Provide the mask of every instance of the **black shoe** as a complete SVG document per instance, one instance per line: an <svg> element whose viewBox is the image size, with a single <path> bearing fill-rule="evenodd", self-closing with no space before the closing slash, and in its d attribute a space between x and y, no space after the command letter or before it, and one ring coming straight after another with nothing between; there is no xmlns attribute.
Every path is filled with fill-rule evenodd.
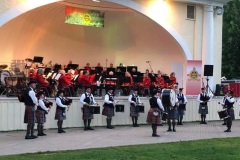
<svg viewBox="0 0 240 160"><path fill-rule="evenodd" d="M133 127L136 127L135 123L134 125L133 123Z"/></svg>
<svg viewBox="0 0 240 160"><path fill-rule="evenodd" d="M173 128L173 132L176 132L175 128L174 130Z"/></svg>
<svg viewBox="0 0 240 160"><path fill-rule="evenodd" d="M86 127L84 127L84 131L87 131L89 129Z"/></svg>
<svg viewBox="0 0 240 160"><path fill-rule="evenodd" d="M38 137L39 136L32 135L30 136L34 139Z"/></svg>
<svg viewBox="0 0 240 160"><path fill-rule="evenodd" d="M108 129L114 129L114 127L112 126L107 126Z"/></svg>
<svg viewBox="0 0 240 160"><path fill-rule="evenodd" d="M62 133L66 133L66 131L62 130L61 131Z"/></svg>
<svg viewBox="0 0 240 160"><path fill-rule="evenodd" d="M207 122L203 122L203 124L207 124Z"/></svg>
<svg viewBox="0 0 240 160"><path fill-rule="evenodd" d="M152 134L152 137L160 137L160 135L154 134Z"/></svg>
<svg viewBox="0 0 240 160"><path fill-rule="evenodd" d="M221 124L224 125L226 125L226 123Z"/></svg>
<svg viewBox="0 0 240 160"><path fill-rule="evenodd" d="M180 121L179 123L178 121L177 125L181 125Z"/></svg>
<svg viewBox="0 0 240 160"><path fill-rule="evenodd" d="M38 133L38 136L45 136L41 133Z"/></svg>
<svg viewBox="0 0 240 160"><path fill-rule="evenodd" d="M95 130L93 128L89 127L86 129L91 130Z"/></svg>
<svg viewBox="0 0 240 160"><path fill-rule="evenodd" d="M171 129L166 130L169 132L173 130Z"/></svg>
<svg viewBox="0 0 240 160"><path fill-rule="evenodd" d="M181 122L180 125L183 125Z"/></svg>
<svg viewBox="0 0 240 160"><path fill-rule="evenodd" d="M161 124L157 124L157 126L163 126L162 122Z"/></svg>
<svg viewBox="0 0 240 160"><path fill-rule="evenodd" d="M139 127L138 123L137 125L136 123L135 127Z"/></svg>
<svg viewBox="0 0 240 160"><path fill-rule="evenodd" d="M228 129L223 132L230 132L232 131Z"/></svg>
<svg viewBox="0 0 240 160"><path fill-rule="evenodd" d="M36 139L31 136L25 136L25 139Z"/></svg>
<svg viewBox="0 0 240 160"><path fill-rule="evenodd" d="M48 134L42 133L43 136L46 136Z"/></svg>
<svg viewBox="0 0 240 160"><path fill-rule="evenodd" d="M200 124L204 124L205 123L201 121Z"/></svg>

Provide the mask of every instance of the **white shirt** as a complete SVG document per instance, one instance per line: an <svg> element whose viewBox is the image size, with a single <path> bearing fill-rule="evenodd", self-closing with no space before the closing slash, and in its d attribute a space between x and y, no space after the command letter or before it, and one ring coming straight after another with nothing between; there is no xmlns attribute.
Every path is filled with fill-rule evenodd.
<svg viewBox="0 0 240 160"><path fill-rule="evenodd" d="M87 93L83 93L80 98L80 103L84 105L88 103L84 102L85 98L86 98L85 94L87 94L90 98L92 100L92 104L96 104L96 103L92 94L85 92Z"/></svg>
<svg viewBox="0 0 240 160"><path fill-rule="evenodd" d="M46 107L44 101L43 103L43 99L39 99L39 105L43 110L48 111L49 111L49 108Z"/></svg>
<svg viewBox="0 0 240 160"><path fill-rule="evenodd" d="M38 100L36 96L36 94L32 88L30 87L31 90L30 90L28 94L31 98L34 104L37 105L38 105Z"/></svg>
<svg viewBox="0 0 240 160"><path fill-rule="evenodd" d="M106 94L104 98L104 102L108 104L114 103L114 100L113 102L108 99L110 98L108 94L113 95L109 93L107 94Z"/></svg>
<svg viewBox="0 0 240 160"><path fill-rule="evenodd" d="M157 103L159 107L163 112L164 110L164 108L161 101L159 97L157 97Z"/></svg>
<svg viewBox="0 0 240 160"><path fill-rule="evenodd" d="M60 97L57 97L56 99L56 103L59 107L66 108L69 106L62 104ZM62 96L61 98L63 98Z"/></svg>
<svg viewBox="0 0 240 160"><path fill-rule="evenodd" d="M132 101L132 95L131 93L128 99L128 100L130 103L134 103L138 104L141 103L140 99L138 95L137 96L133 93L134 96L136 96L136 102Z"/></svg>

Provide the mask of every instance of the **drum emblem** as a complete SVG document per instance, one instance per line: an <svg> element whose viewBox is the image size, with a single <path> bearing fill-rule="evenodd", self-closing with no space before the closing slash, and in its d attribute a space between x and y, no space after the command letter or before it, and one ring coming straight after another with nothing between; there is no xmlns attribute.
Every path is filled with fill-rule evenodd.
<svg viewBox="0 0 240 160"><path fill-rule="evenodd" d="M198 78L198 73L195 67L193 67L193 69L190 73L190 80L197 80Z"/></svg>

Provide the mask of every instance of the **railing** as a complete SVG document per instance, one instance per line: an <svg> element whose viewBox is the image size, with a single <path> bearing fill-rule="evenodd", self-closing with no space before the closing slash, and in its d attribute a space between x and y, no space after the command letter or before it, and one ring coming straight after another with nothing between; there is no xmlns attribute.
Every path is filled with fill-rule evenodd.
<svg viewBox="0 0 240 160"><path fill-rule="evenodd" d="M25 107L23 103L21 103L15 98L8 98L2 97L0 100L0 131L25 130L27 125L23 123ZM67 118L64 122L63 127L83 127L82 114L81 108L82 106L79 101L79 98L75 97L71 106L67 114ZM127 100L128 97L116 97L115 99L119 101L119 104L125 104L125 110L123 113L119 112L115 112L115 116L113 118L113 125L131 125L132 123L130 115L130 108L129 103ZM187 97L188 101L185 114L183 121L199 121L200 117L198 113L199 104L196 99L196 97ZM221 101L222 97L214 97L211 102L208 103L209 109L209 113L206 119L209 121L216 120L220 120L217 111L223 108L217 103ZM54 103L54 104L50 112L46 116L48 121L44 124L44 128L57 128L56 120L54 120L56 106L54 99L48 99ZM141 98L141 100L144 104L145 108L145 113L140 113L139 120L139 124L146 124L147 113L149 108L149 99L145 97ZM92 122L92 126L106 126L106 117L101 114L95 114ZM236 119L239 119L239 110L238 103L235 102L234 106L235 114ZM103 100L100 98L94 98L99 103L102 112Z"/></svg>

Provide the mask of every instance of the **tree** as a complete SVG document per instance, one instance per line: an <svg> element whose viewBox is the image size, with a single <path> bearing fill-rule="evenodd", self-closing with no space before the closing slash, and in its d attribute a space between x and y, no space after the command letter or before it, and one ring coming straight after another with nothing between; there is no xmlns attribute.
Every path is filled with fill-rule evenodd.
<svg viewBox="0 0 240 160"><path fill-rule="evenodd" d="M223 25L223 36L222 41L223 39L222 56L222 75L228 78L229 79L236 78L240 78L240 0L234 0L229 2L224 6Z"/></svg>

